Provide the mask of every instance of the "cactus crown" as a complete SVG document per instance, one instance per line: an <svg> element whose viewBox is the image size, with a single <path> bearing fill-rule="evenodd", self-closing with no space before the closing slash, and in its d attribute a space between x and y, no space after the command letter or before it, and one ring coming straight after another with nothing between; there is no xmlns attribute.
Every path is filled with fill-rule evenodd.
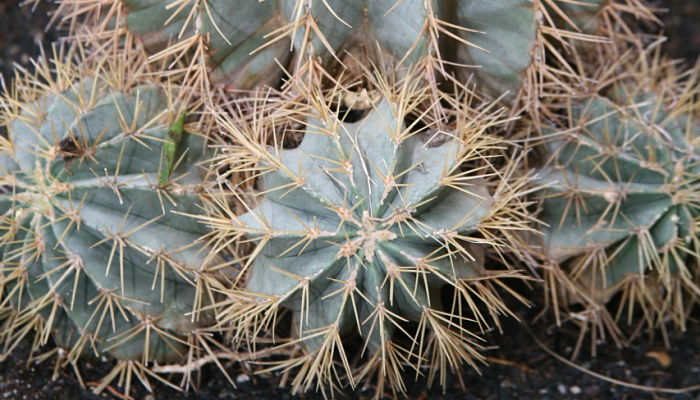
<svg viewBox="0 0 700 400"><path fill-rule="evenodd" d="M358 121L346 122L333 104L342 104L345 90L337 88L325 94L312 84L303 94L304 103L293 106L285 100L270 106L278 121L269 126L283 126L281 120L290 119L303 125L304 138L296 149L281 149L278 135L270 149L243 125L222 117L221 123L240 147L230 146L221 153L236 154L229 161L261 178L253 207L239 218L220 210L219 234L257 243L244 277L245 290L229 291L233 304L221 322L255 334L268 327L280 307L292 310L297 339L285 346L300 344L304 354L282 363L279 368L304 365L294 382L296 390L338 383L334 357L338 356L350 386L360 379L376 379L381 393L388 383L392 391L404 391L399 365L405 362L417 369L423 364L433 364L430 380L438 374L443 385L446 371L464 362L474 365L483 358L476 334L500 314L509 313L494 287L499 278L520 277L515 271L487 271L484 253L491 246L509 246L508 239L498 235L501 231L525 229L525 222L515 216L522 208L517 187L496 165L508 143L489 133L505 122L491 104L472 109L468 99L452 100L453 113L443 121L429 121L429 110L436 102L414 76L394 84L373 77L379 95L367 97L368 108ZM359 372L353 372L341 339L355 332L362 338L365 358ZM490 316L480 313L477 298L488 304ZM468 308L476 322L472 327L471 319L452 307ZM442 298L445 292L454 296L449 302ZM444 123L447 131L431 129ZM413 114L418 120L406 123Z"/></svg>
<svg viewBox="0 0 700 400"><path fill-rule="evenodd" d="M185 132L169 84L149 82L142 57L136 52L115 61L105 56L89 59L80 58L82 47L56 49L53 60L42 58L35 74L17 78L14 93L2 96L3 121L8 133L0 142L0 233L2 307L10 310L1 334L7 352L30 332L36 331L35 351L52 337L57 346L71 350L59 363L74 363L81 356L110 356L122 361L115 368L139 375L145 383L150 373L143 372L151 362L179 361L193 350L189 340L208 318L197 312L202 306L201 284L195 285L197 274L204 270L206 253L198 240L208 230L190 215L200 214L203 176L197 163L206 158L202 137Z"/></svg>
<svg viewBox="0 0 700 400"><path fill-rule="evenodd" d="M698 166L700 128L698 124L700 81L697 68L682 74L676 72L672 63L659 58L656 48L649 48L642 52L632 50L611 66L601 66L592 82L607 82L604 86L591 89L593 94L572 102L568 116L569 124L558 138L549 144L550 164L540 171L540 182L545 185L541 218L546 223L544 249L547 256L566 265L575 301L596 305L605 302L620 290L623 294L620 311L627 306L630 318L634 308L638 306L645 310L645 320L650 328L662 326L666 317L671 314L675 322L683 327L689 305L684 303L683 288L693 298L697 296L698 288L691 278L697 275L698 261L695 251L699 242L697 227L700 216ZM616 331L609 316L596 322Z"/></svg>

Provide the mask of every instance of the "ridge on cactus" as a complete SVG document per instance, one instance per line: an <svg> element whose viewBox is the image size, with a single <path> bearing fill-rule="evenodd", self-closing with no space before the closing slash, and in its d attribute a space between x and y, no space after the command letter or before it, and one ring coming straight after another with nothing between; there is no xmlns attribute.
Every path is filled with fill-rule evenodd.
<svg viewBox="0 0 700 400"><path fill-rule="evenodd" d="M616 323L623 318L633 324L636 310L643 316L638 324L646 324L649 329L664 329L669 318L683 330L690 311L700 295L698 255L698 225L700 221L699 185L700 129L700 70L696 68L680 73L674 63L660 58L658 44L643 50L628 50L620 60L599 60L597 64L591 63L591 82L604 82L588 89L586 97L572 99L562 125L555 127L563 131L547 144L549 162L540 171L538 180L544 187L539 195L542 199L540 219L546 223L543 252L551 265L549 278L560 292L551 294L565 308L572 303L582 303L586 308L575 318L593 335L592 342L606 330L616 341L621 339ZM604 305L617 294L620 299L618 311L610 316Z"/></svg>
<svg viewBox="0 0 700 400"><path fill-rule="evenodd" d="M271 370L294 371L291 379L295 391L338 389L347 385L376 384L378 397L388 390L395 394L405 391L403 372L408 365L418 377L429 366L428 381L438 378L444 387L448 370L458 374L462 363L477 367L483 360L480 333L503 315L511 315L501 296L509 292L524 301L504 284L503 279L525 279L517 270L489 269L488 255L498 255L517 246L510 240L530 223L520 189L526 180L512 178L517 162L507 163L504 154L512 145L492 134L507 121L493 104L471 105L469 94L431 98L430 86L413 74L395 83L379 75L366 77L376 89L362 101L357 101L358 95L337 87L325 93L316 82L299 89L301 102L275 98L253 110L270 110L270 114L238 119L218 113L229 144L222 145L217 161L222 166L251 173L251 180L230 187L231 194L245 202L243 207L232 208L224 199L206 220L214 229L212 242L247 241L256 246L247 260L239 287L226 290L228 309L219 313L219 324L230 327L235 339L257 346L257 335L275 331L281 310L292 310L293 339L280 345L292 358L272 365ZM346 121L339 109L347 97L368 106L360 120ZM430 109L440 100L450 102L450 114L442 121L430 121ZM282 148L283 136L302 130L304 139L295 149ZM361 339L361 352L351 356L345 342L357 334ZM254 193L247 189L256 177L259 183ZM235 215L240 208L249 210L244 215ZM495 166L506 161L507 169Z"/></svg>
<svg viewBox="0 0 700 400"><path fill-rule="evenodd" d="M88 34L100 36L108 29L127 30L141 39L156 61L167 60L176 71L187 70L194 85L208 91L207 81L232 90L246 90L262 85L276 85L280 79L316 73L324 74L316 68L347 61L347 53L362 54L375 64L387 64L390 60L407 67L420 67L430 76L438 70L445 78L455 70L463 82L474 74L482 91L497 98L509 91L508 99L521 98L532 104L545 88L541 81L546 78L562 82L573 73L564 61L565 55L558 43L571 40L602 41L607 39L582 31L598 15L630 13L639 18L651 18L651 12L635 0L592 0L572 2L568 0L465 0L450 1L426 0L277 0L255 1L205 0L68 0L59 3L72 26L91 26Z"/></svg>
<svg viewBox="0 0 700 400"><path fill-rule="evenodd" d="M154 363L176 363L204 352L201 341L215 343L205 332L213 318L200 310L210 302L203 276L210 264L205 262L209 255L199 238L209 230L192 216L201 214L205 177L199 164L208 157L203 138L189 131L182 118L178 119L178 110L188 110L188 104L179 104L173 95L176 87L150 78L143 55L135 50L122 53L94 53L83 59L83 47L56 48L51 59L44 57L36 63L37 72L18 74L12 90L0 98L1 122L8 135L0 137L0 303L5 317L0 332L4 352L12 351L24 338L34 338L31 359L42 359L57 353L59 367L71 365L78 374L77 359L109 357L119 361L95 391L102 390L116 378L128 394L133 375L149 389L151 378L166 382L150 370ZM52 338L56 348L39 355Z"/></svg>

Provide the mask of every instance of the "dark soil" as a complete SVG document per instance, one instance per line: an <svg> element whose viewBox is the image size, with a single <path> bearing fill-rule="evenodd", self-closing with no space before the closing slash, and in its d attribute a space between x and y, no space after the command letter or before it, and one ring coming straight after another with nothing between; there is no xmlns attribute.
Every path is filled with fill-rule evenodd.
<svg viewBox="0 0 700 400"><path fill-rule="evenodd" d="M677 394L657 394L613 384L566 365L545 353L522 325L510 320L504 326L504 334L492 333L487 339L495 348L487 352L491 365L483 369L481 375L471 370L465 370L466 392L454 383L444 394L438 389L427 390L419 383L412 385L409 397L413 399L543 399L651 399L700 400L700 391ZM670 337L671 349L665 349L661 340L637 340L631 347L620 349L611 344L598 345L596 359L584 354L576 360L577 364L597 372L626 382L655 387L680 388L700 383L700 323L693 321L685 333L673 332ZM82 387L73 373L66 370L53 379L54 372L51 364L26 364L25 359L28 348L26 344L0 364L0 399L18 399L47 400L116 398L110 391L99 396ZM49 19L45 2L33 13L26 7L19 7L19 0L0 0L0 71L7 82L11 79L13 62L28 67L30 58L36 56L40 44L45 46L57 37L52 30L47 33L43 30ZM136 399L200 400L209 399L292 399L287 388L279 388L279 377L247 377L238 365L229 365L229 373L238 383L238 388L233 388L213 366L204 369L200 391L184 394L156 384L154 396L139 389L131 395ZM666 34L670 37L667 51L674 57L685 58L692 64L700 53L700 0L665 0L658 3L669 10L664 16ZM559 354L568 357L576 343L576 332L572 329L546 330L547 321L531 326L534 335ZM81 367L84 379L88 386L108 372L110 365L85 363ZM519 313L523 321L532 321L533 311L522 308ZM366 398L370 393L360 392L349 397ZM662 366L658 360L669 357L670 365ZM321 396L307 395L306 399L315 399Z"/></svg>
<svg viewBox="0 0 700 400"><path fill-rule="evenodd" d="M658 2L659 6L667 10L661 14L664 24L664 31L669 37L669 41L667 45L667 51L672 57L681 58L686 58L689 63L693 63L697 60L700 53L700 0L664 0Z"/></svg>
<svg viewBox="0 0 700 400"><path fill-rule="evenodd" d="M56 32L52 30L46 32L45 28L50 20L48 13L50 8L47 1L40 2L33 13L30 6L20 6L21 0L0 0L0 73L7 83L13 75L13 64L18 64L24 67L29 67L31 58L36 57L43 45L46 50L57 37Z"/></svg>
<svg viewBox="0 0 700 400"><path fill-rule="evenodd" d="M544 352L529 333L517 321L509 321L504 327L505 334L490 334L487 343L499 347L487 352L491 365L482 369L482 376L472 370L464 370L466 391L459 387L455 379L444 394L438 387L427 391L420 382L410 384L409 398L419 400L435 398L461 400L553 399L686 400L700 400L700 391L677 394L656 394L609 383L561 363ZM609 344L597 346L598 357L593 358L587 355L580 356L575 362L586 368L625 382L653 387L677 388L686 387L700 383L700 327L696 320L685 333L676 332L670 336L671 348L666 350L660 340L638 340L633 346L621 349ZM53 372L51 365L24 365L26 347L14 353L0 365L0 399L86 399L116 398L113 394L94 395L81 387L72 372L62 372L56 380L51 380ZM279 377L258 377L245 375L238 365L230 365L227 372L238 382L238 388L233 388L213 365L204 369L202 379L203 383L198 392L180 393L158 384L152 396L139 387L131 394L134 399L202 400L209 399L298 399L288 394L288 388L279 388ZM532 326L534 334L550 348L562 356L569 356L575 344L575 331L565 329L544 331L543 324ZM109 365L84 363L82 367L83 377L89 385L107 373ZM372 393L361 392L341 398L361 399L369 397ZM522 309L523 320L532 319L532 311ZM658 361L666 357L671 362L665 366ZM307 395L306 399L321 399L320 395Z"/></svg>

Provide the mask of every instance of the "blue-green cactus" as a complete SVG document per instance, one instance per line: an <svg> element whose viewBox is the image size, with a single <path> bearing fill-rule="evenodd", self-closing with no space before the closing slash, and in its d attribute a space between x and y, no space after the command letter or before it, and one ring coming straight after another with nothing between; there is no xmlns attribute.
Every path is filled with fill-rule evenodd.
<svg viewBox="0 0 700 400"><path fill-rule="evenodd" d="M223 123L234 142L240 142L244 150L236 150L237 158L261 161L257 166L242 166L260 176L257 201L243 216L221 219L221 235L229 234L258 244L250 258L243 289L228 292L234 305L222 314L222 323L236 327L236 333L273 327L277 311L283 308L292 311L296 341L304 353L278 367L301 366L294 381L295 391L337 383L342 374L344 383L354 385L360 380L376 380L380 394L388 383L393 391L404 391L399 365L406 363L417 370L423 365L432 365L431 380L438 374L443 385L446 371L466 362L474 366L483 358L477 332L499 314L508 312L490 280L520 275L509 271L495 272L486 270L485 253L489 245L506 248L509 242L496 239L501 229L522 230L526 224L516 216L521 206L515 186L494 184L490 178L500 174L488 160L496 159L507 143L485 132L500 123L497 116L485 115L471 120L469 107L461 105L449 132L439 133L430 141L404 122L426 93L408 83L406 93L384 92L357 122L345 122L323 106L325 99L317 93L306 94L315 110L300 112L306 116L303 141L296 149L266 149L230 123ZM354 332L362 338L364 359L356 371L351 368L343 341ZM486 302L491 316L482 315L476 304ZM337 371L336 358L345 371Z"/></svg>
<svg viewBox="0 0 700 400"><path fill-rule="evenodd" d="M684 302L698 295L698 258L696 254L698 242L700 156L697 94L697 68L681 75L674 71L671 64L645 52L630 52L616 68L607 67L607 71L617 71L618 75L604 78L608 84L597 93L572 103L563 133L548 144L549 164L539 171L539 183L543 184L541 220L548 225L544 228L544 254L562 273L554 277L568 296L564 303L576 302L591 306L590 310L605 311L604 305L617 293L622 293L622 303L631 319L637 306L644 311L644 319L651 328L662 326L670 315L679 326L684 326L688 307ZM590 322L606 325L615 333L613 318L592 313Z"/></svg>
<svg viewBox="0 0 700 400"><path fill-rule="evenodd" d="M488 0L460 0L451 2L432 0L360 0L351 2L340 0L280 0L233 2L225 0L181 1L173 4L168 0L120 0L126 7L125 27L141 39L149 50L163 54L181 54L185 50L198 48L196 57L205 58L211 81L235 89L249 89L262 84L276 84L284 75L284 70L294 73L309 60L323 62L346 60L346 53L366 52L375 64L402 62L404 66L422 64L425 71L439 70L445 72L455 65L472 66L459 69L462 78L471 73L476 73L481 89L497 97L509 90L511 99L525 86L541 84L534 75L541 76L549 52L558 53L552 43L573 38L587 40L594 38L582 33L578 27L589 23L597 13L616 1L590 0L573 4L566 1ZM642 5L627 5L618 9L642 14ZM561 63L560 54L550 57Z"/></svg>
<svg viewBox="0 0 700 400"><path fill-rule="evenodd" d="M61 362L75 363L79 357L112 357L127 364L118 364L115 370L141 375L152 362L177 362L194 353L190 339L197 330L211 324L212 318L199 310L208 302L199 283L211 256L198 239L209 230L192 216L201 214L204 172L199 164L208 157L202 137L185 131L169 89L150 84L143 74L143 85L138 85L138 76L130 76L132 86L108 79L120 76L104 58L98 68L88 60L79 69L60 59L53 60L55 78L47 83L32 75L18 79L15 94L2 97L2 118L8 133L0 142L0 252L2 259L1 304L8 314L0 339L8 352L23 338L35 332L34 351L53 338L55 344L66 351ZM38 76L50 77L47 61L39 64Z"/></svg>

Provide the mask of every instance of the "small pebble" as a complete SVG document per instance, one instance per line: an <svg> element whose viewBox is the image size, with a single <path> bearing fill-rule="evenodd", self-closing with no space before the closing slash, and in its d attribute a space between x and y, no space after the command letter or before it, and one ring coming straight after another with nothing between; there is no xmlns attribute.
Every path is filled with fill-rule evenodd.
<svg viewBox="0 0 700 400"><path fill-rule="evenodd" d="M570 392L575 395L581 394L582 391L580 387L575 385L576 386L571 386L569 389Z"/></svg>
<svg viewBox="0 0 700 400"><path fill-rule="evenodd" d="M500 384L501 387L504 388L509 388L514 387L514 386L511 380L506 378L507 379L502 380Z"/></svg>
<svg viewBox="0 0 700 400"><path fill-rule="evenodd" d="M249 381L250 381L250 377L248 375L244 374L239 374L236 378L236 383L241 384L245 383Z"/></svg>
<svg viewBox="0 0 700 400"><path fill-rule="evenodd" d="M561 384L560 383L557 387L558 390L560 394L566 394L567 392L567 387L565 385Z"/></svg>

